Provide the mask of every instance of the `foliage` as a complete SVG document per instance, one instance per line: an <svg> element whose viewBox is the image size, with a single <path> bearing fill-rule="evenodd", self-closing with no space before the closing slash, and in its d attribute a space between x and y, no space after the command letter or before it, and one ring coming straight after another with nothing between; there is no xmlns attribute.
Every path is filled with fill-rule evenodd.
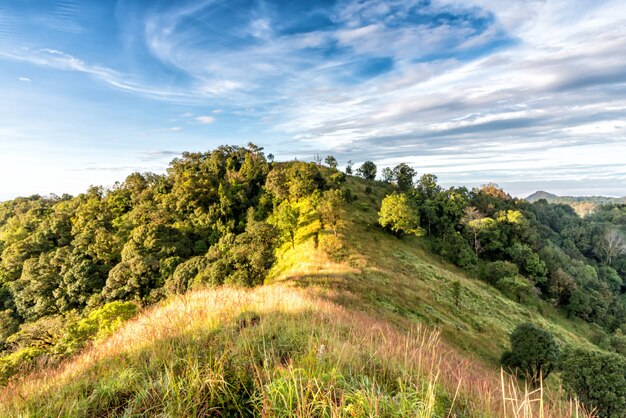
<svg viewBox="0 0 626 418"><path fill-rule="evenodd" d="M358 175L367 180L374 180L376 176L377 168L375 164L371 161L365 161L357 170L357 175Z"/></svg>
<svg viewBox="0 0 626 418"><path fill-rule="evenodd" d="M344 199L341 191L337 189L329 190L324 192L318 205L317 210L319 213L323 229L326 224L332 228L334 234L337 235L337 225L342 216Z"/></svg>
<svg viewBox="0 0 626 418"><path fill-rule="evenodd" d="M384 228L388 229L398 236L409 235L422 236L425 232L420 226L420 222L419 213L411 203L407 195L403 194L392 193L384 198L382 202L379 214L379 224Z"/></svg>
<svg viewBox="0 0 626 418"><path fill-rule="evenodd" d="M572 395L577 397L588 406L594 408L599 417L622 417L626 412L626 359L616 354L606 353L577 349L566 356L562 364L562 378L564 386Z"/></svg>
<svg viewBox="0 0 626 418"><path fill-rule="evenodd" d="M413 187L413 179L417 173L414 169L405 163L401 163L394 167L392 173L394 182L401 191L407 191Z"/></svg>
<svg viewBox="0 0 626 418"><path fill-rule="evenodd" d="M295 248L295 236L298 226L300 213L298 208L294 205L286 201L280 204L270 221L274 225L276 226L281 233L289 238L293 248Z"/></svg>
<svg viewBox="0 0 626 418"><path fill-rule="evenodd" d="M554 337L550 332L530 323L525 323L517 326L510 336L511 347L511 351L504 352L501 359L503 365L512 369L520 372L534 385L538 385L542 379L546 379L557 366L559 361L560 351Z"/></svg>
<svg viewBox="0 0 626 418"><path fill-rule="evenodd" d="M492 284L496 283L500 280L509 277L514 277L518 276L519 272L517 265L507 261L498 260L498 261L487 263L483 268L482 276L484 280L485 280Z"/></svg>

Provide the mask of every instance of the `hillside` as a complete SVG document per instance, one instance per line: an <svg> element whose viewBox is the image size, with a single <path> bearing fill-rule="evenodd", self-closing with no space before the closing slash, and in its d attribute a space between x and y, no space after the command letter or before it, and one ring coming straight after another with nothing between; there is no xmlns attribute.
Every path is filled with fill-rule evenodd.
<svg viewBox="0 0 626 418"><path fill-rule="evenodd" d="M250 144L247 148L226 146L204 153L187 153L172 162L166 175L134 173L111 189L93 187L79 196L21 198L0 204L0 386L0 416L406 416L534 416L567 416L577 396L600 416L619 416L626 406L619 394L626 383L625 291L626 259L623 230L626 226L626 207L608 204L584 219L562 205L514 199L492 183L472 190L440 187L435 176L427 173L416 179L416 171L404 163L383 172L384 181L376 180L376 165L365 161L354 174L338 172L330 155L326 165L300 162L269 162L260 148ZM511 337L520 329L529 329L548 341L551 359L539 365L538 373L520 361L523 354ZM596 369L597 381L580 374L581 364ZM605 375L607 365L618 371Z"/></svg>
<svg viewBox="0 0 626 418"><path fill-rule="evenodd" d="M228 287L194 290L182 296L173 296L144 312L110 337L60 365L13 381L0 395L0 415L5 416L189 416L253 414L271 416L449 416L505 416L498 361L508 344L508 334L520 323L530 321L552 331L563 345L588 347L603 331L583 321L567 319L544 302L532 307L512 301L490 285L468 277L462 271L427 251L419 238L395 238L376 225L379 203L391 186L349 176L346 186L358 197L346 206L337 234L321 229L307 200L300 203L301 219L295 235L295 247L286 241L277 251L277 260L269 272L265 286L250 290ZM556 391L544 405L545 416L565 416L559 408L567 408ZM524 403L524 393L515 393L507 379L507 395L520 398L509 402L507 416L525 416L510 412ZM461 284L461 296L457 306L452 291L455 281ZM545 384L557 388L557 375Z"/></svg>

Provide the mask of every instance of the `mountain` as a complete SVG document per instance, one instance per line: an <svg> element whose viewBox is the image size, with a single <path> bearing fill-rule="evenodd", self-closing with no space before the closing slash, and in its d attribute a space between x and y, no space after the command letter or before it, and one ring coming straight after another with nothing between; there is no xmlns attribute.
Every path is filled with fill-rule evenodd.
<svg viewBox="0 0 626 418"><path fill-rule="evenodd" d="M545 191L537 191L530 195L525 199L529 201L530 202L534 202L543 199L547 200L548 202L552 202L560 197L556 195Z"/></svg>
<svg viewBox="0 0 626 418"><path fill-rule="evenodd" d="M570 206L581 216L585 216L595 211L599 207L597 206L612 204L622 204L626 203L626 197L617 198L613 197L597 196L560 196L544 191L537 191L525 198L530 202L535 202L539 200L544 199L550 203L559 204L565 204Z"/></svg>
<svg viewBox="0 0 626 418"><path fill-rule="evenodd" d="M464 188L440 189L434 176L425 175L409 188L339 173L336 169L301 162L267 163L258 147L223 147L203 154L187 154L172 163L166 176L133 174L112 191L93 188L78 197L18 199L0 204L0 340L0 385L0 416L424 416L539 416L570 416L575 404L558 388L564 384L568 394L586 393L567 376L577 371L575 360L588 353L621 368L624 343L620 282L624 276L623 256L608 266L593 258L594 217L583 220L552 205L535 205L512 198L494 187L467 192ZM501 358L511 347L510 334L528 321L553 336L569 362L546 378L541 391L525 390L523 378L501 372ZM581 400L592 407L615 408L604 401L623 384L615 372L608 389ZM601 222L623 223L623 215L614 211L603 213ZM561 245L562 225L576 240ZM381 228L379 221L385 210L393 227Z"/></svg>

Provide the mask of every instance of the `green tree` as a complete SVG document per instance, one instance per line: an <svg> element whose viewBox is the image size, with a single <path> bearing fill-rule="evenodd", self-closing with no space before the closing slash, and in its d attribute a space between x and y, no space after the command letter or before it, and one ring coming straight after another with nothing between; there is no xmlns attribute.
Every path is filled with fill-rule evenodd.
<svg viewBox="0 0 626 418"><path fill-rule="evenodd" d="M377 168L375 164L371 161L365 161L357 170L357 174L367 180L374 180L376 177Z"/></svg>
<svg viewBox="0 0 626 418"><path fill-rule="evenodd" d="M403 194L392 193L384 198L382 202L381 209L379 213L379 224L384 228L388 229L396 235L401 236L406 234L410 235L421 236L424 234L424 230L420 227L420 220L418 211L411 203L407 195Z"/></svg>
<svg viewBox="0 0 626 418"><path fill-rule="evenodd" d="M334 234L337 235L337 226L342 214L344 198L340 189L336 189L326 191L323 193L317 206L317 210L319 214L322 225L322 229L326 224L332 228Z"/></svg>
<svg viewBox="0 0 626 418"><path fill-rule="evenodd" d="M279 205L269 221L274 225L284 234L288 236L293 248L295 248L295 237L298 227L300 213L298 208L286 201Z"/></svg>
<svg viewBox="0 0 626 418"><path fill-rule="evenodd" d="M382 181L389 184L393 182L394 178L394 175L392 169L388 167L386 167L382 169L381 173Z"/></svg>
<svg viewBox="0 0 626 418"><path fill-rule="evenodd" d="M353 171L352 166L353 168L353 164L352 160L348 160L348 161L345 168L345 173L348 175L352 175Z"/></svg>
<svg viewBox="0 0 626 418"><path fill-rule="evenodd" d="M407 191L413 187L413 179L417 173L414 169L405 163L399 163L393 170L393 177L396 184L401 191Z"/></svg>
<svg viewBox="0 0 626 418"><path fill-rule="evenodd" d="M520 372L529 380L531 384L536 385L543 379L546 379L549 375L557 366L559 361L560 351L553 334L531 323L525 323L517 326L510 336L511 350L503 353L501 360L503 365Z"/></svg>
<svg viewBox="0 0 626 418"><path fill-rule="evenodd" d="M597 416L609 418L626 416L626 359L617 354L594 351L588 351L581 349L577 349L567 355L562 363L562 372L561 379L566 390L572 395L577 397L588 409L595 408Z"/></svg>
<svg viewBox="0 0 626 418"><path fill-rule="evenodd" d="M270 192L275 198L277 203L279 203L285 200L290 198L288 178L286 171L281 167L276 167L269 173L266 180L265 185L266 190Z"/></svg>
<svg viewBox="0 0 626 418"><path fill-rule="evenodd" d="M331 155L329 155L325 158L325 162L327 166L334 170L336 170L337 169L338 163L335 157Z"/></svg>

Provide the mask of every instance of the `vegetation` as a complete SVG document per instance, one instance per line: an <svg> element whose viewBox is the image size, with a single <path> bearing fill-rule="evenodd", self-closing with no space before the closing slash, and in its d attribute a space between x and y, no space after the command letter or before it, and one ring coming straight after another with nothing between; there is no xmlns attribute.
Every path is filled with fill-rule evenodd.
<svg viewBox="0 0 626 418"><path fill-rule="evenodd" d="M503 353L501 361L503 365L516 371L520 371L530 382L534 386L539 385L542 379L546 379L559 363L559 349L554 337L550 332L542 329L531 323L525 323L517 326L510 337L511 345L511 351L507 351Z"/></svg>
<svg viewBox="0 0 626 418"><path fill-rule="evenodd" d="M615 354L577 349L566 357L563 363L563 382L569 391L579 397L581 401L593 407L600 417L623 417L626 413L626 360L622 357Z"/></svg>
<svg viewBox="0 0 626 418"><path fill-rule="evenodd" d="M234 414L359 416L366 415L507 415L510 393L517 393L518 385L501 382L496 369L511 331L524 322L511 336L511 350L501 358L507 366L528 375L531 384L546 384L547 403L535 406L551 417L570 407L567 396L577 397L604 416L619 416L621 405L610 390L588 389L573 367L578 352L621 359L626 352L624 298L626 205L610 204L581 219L569 206L514 199L492 183L472 190L440 187L432 174L417 175L406 163L383 171L383 181L376 181L376 165L368 160L356 170L359 178L339 172L335 157L315 158L317 163L268 161L260 147L250 144L246 147L225 146L206 153L186 153L172 162L166 175L134 174L110 189L92 187L82 195L20 198L0 204L0 384L9 386L0 396L0 414L47 417L54 408L70 415L164 415ZM149 317L158 331L151 340L116 330L140 311L147 312L128 324L128 331ZM439 333L453 354L451 361L419 347ZM194 297L233 294L248 301L239 308L235 299L196 305ZM278 294L268 306L254 300L266 291L242 290L265 283ZM427 367L405 363L418 351L437 360ZM293 287L307 288L298 305L281 306L280 298L300 292ZM405 351L393 351L378 331L366 327L383 327ZM459 377L454 370L466 370L455 359L475 363L477 375ZM167 324L169 313L180 310L189 323ZM440 330L420 329L419 340L406 339L418 324ZM29 371L52 366L39 377L26 377ZM556 368L559 348L567 354L561 368ZM526 406L534 391L520 397ZM562 383L568 396L553 390ZM332 312L333 322L317 306ZM619 388L619 367L613 376Z"/></svg>

